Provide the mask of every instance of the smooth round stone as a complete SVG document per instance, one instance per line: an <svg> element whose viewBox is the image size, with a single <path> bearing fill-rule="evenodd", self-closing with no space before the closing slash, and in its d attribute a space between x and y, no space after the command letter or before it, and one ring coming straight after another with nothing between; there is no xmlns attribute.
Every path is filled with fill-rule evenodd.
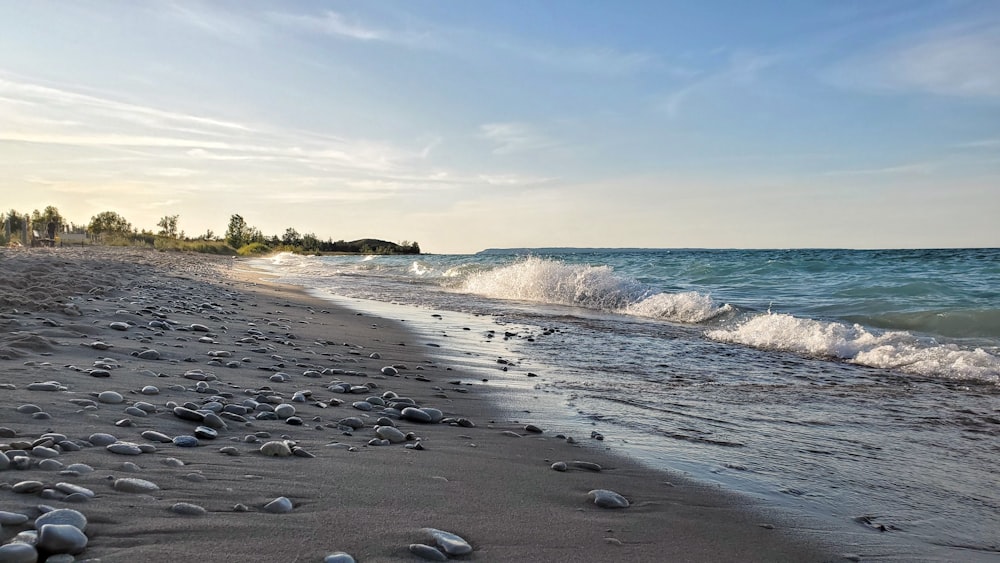
<svg viewBox="0 0 1000 563"><path fill-rule="evenodd" d="M410 544L408 549L412 553L420 558L432 561L447 561L448 557L443 552L432 546L424 544Z"/></svg>
<svg viewBox="0 0 1000 563"><path fill-rule="evenodd" d="M285 423L290 425L297 426L301 426L304 424L302 418L295 416L291 416L293 417L288 417L285 421Z"/></svg>
<svg viewBox="0 0 1000 563"><path fill-rule="evenodd" d="M117 437L110 434L104 433L94 433L89 436L88 441L92 444L97 447L110 445L118 441Z"/></svg>
<svg viewBox="0 0 1000 563"><path fill-rule="evenodd" d="M99 394L97 398L98 402L109 404L119 404L124 402L124 397L120 393L113 391L104 391Z"/></svg>
<svg viewBox="0 0 1000 563"><path fill-rule="evenodd" d="M120 469L121 471L130 472L134 473L142 471L142 468L136 464L132 462L125 462L121 464Z"/></svg>
<svg viewBox="0 0 1000 563"><path fill-rule="evenodd" d="M91 377L100 378L111 378L111 372L106 369L92 369L88 372Z"/></svg>
<svg viewBox="0 0 1000 563"><path fill-rule="evenodd" d="M352 556L344 552L335 552L324 557L323 563L355 563L356 561Z"/></svg>
<svg viewBox="0 0 1000 563"><path fill-rule="evenodd" d="M38 412L31 415L33 420L49 420L51 419L51 415L45 412Z"/></svg>
<svg viewBox="0 0 1000 563"><path fill-rule="evenodd" d="M173 444L179 447L197 447L199 444L198 438L194 436L186 435L180 435L182 436L177 436L172 439Z"/></svg>
<svg viewBox="0 0 1000 563"><path fill-rule="evenodd" d="M374 406L366 401L357 401L352 404L354 408L365 412L372 411Z"/></svg>
<svg viewBox="0 0 1000 563"><path fill-rule="evenodd" d="M37 563L38 559L38 553L35 547L26 543L15 542L0 546L0 562L7 563Z"/></svg>
<svg viewBox="0 0 1000 563"><path fill-rule="evenodd" d="M20 413L25 414L33 414L42 411L41 407L34 404L23 404L25 405L18 406L16 410Z"/></svg>
<svg viewBox="0 0 1000 563"><path fill-rule="evenodd" d="M81 530L74 526L57 524L44 524L39 530L36 547L41 553L59 554L66 553L75 555L83 552L87 545L88 538Z"/></svg>
<svg viewBox="0 0 1000 563"><path fill-rule="evenodd" d="M169 457L162 460L163 464L170 467L182 467L186 464L181 460L173 457Z"/></svg>
<svg viewBox="0 0 1000 563"><path fill-rule="evenodd" d="M136 444L128 442L118 442L106 446L107 451L121 455L141 455L143 452L142 448Z"/></svg>
<svg viewBox="0 0 1000 563"><path fill-rule="evenodd" d="M108 325L112 329L122 331L126 331L131 327L125 322L113 322Z"/></svg>
<svg viewBox="0 0 1000 563"><path fill-rule="evenodd" d="M70 509L57 509L44 513L36 518L34 524L35 529L38 530L44 525L52 524L69 525L76 527L82 531L86 531L88 523L87 519L81 512Z"/></svg>
<svg viewBox="0 0 1000 563"><path fill-rule="evenodd" d="M598 506L604 508L626 508L630 505L629 501L619 494L613 491L601 489L588 491L588 497Z"/></svg>
<svg viewBox="0 0 1000 563"><path fill-rule="evenodd" d="M172 438L160 432L152 430L146 430L141 433L140 436L145 439L156 442L163 443L172 443Z"/></svg>
<svg viewBox="0 0 1000 563"><path fill-rule="evenodd" d="M455 534L441 530L432 528L424 528L423 532L433 538L438 547L448 555L464 555L472 552L473 548L469 543L459 536Z"/></svg>
<svg viewBox="0 0 1000 563"><path fill-rule="evenodd" d="M207 326L200 324L194 323L196 324L191 324L189 327L190 330L196 332L209 332L209 328Z"/></svg>
<svg viewBox="0 0 1000 563"><path fill-rule="evenodd" d="M276 406L274 410L275 414L281 418L286 419L289 417L294 416L296 412L295 406L288 404L281 404Z"/></svg>
<svg viewBox="0 0 1000 563"><path fill-rule="evenodd" d="M0 511L0 526L18 526L26 523L29 519L27 515L12 512Z"/></svg>
<svg viewBox="0 0 1000 563"><path fill-rule="evenodd" d="M356 430L364 427L364 422L360 418L354 417L347 417L338 421L338 425L348 427Z"/></svg>
<svg viewBox="0 0 1000 563"><path fill-rule="evenodd" d="M89 498L95 498L96 496L92 490L72 483L60 482L55 485L54 488L59 491L68 495L79 494Z"/></svg>
<svg viewBox="0 0 1000 563"><path fill-rule="evenodd" d="M179 406L172 409L172 411L175 416L182 419L201 423L204 419L204 415L194 410Z"/></svg>
<svg viewBox="0 0 1000 563"><path fill-rule="evenodd" d="M41 446L37 446L32 448L31 452L33 456L41 458L54 458L59 456L60 452L52 448Z"/></svg>
<svg viewBox="0 0 1000 563"><path fill-rule="evenodd" d="M75 556L70 554L54 554L49 556L45 559L45 563L75 563L77 560Z"/></svg>
<svg viewBox="0 0 1000 563"><path fill-rule="evenodd" d="M34 494L40 492L44 487L44 483L37 481L30 481L21 481L11 486L11 491L18 494Z"/></svg>
<svg viewBox="0 0 1000 563"><path fill-rule="evenodd" d="M58 471L63 468L63 464L55 459L44 459L38 464L39 469L46 471Z"/></svg>
<svg viewBox="0 0 1000 563"><path fill-rule="evenodd" d="M291 512L293 509L293 504L291 500L283 496L275 499L266 504L263 508L266 512L278 514Z"/></svg>
<svg viewBox="0 0 1000 563"><path fill-rule="evenodd" d="M153 349L148 349L138 353L137 356L139 359L150 360L156 360L160 359L161 355L157 350Z"/></svg>
<svg viewBox="0 0 1000 563"><path fill-rule="evenodd" d="M431 422L436 423L440 422L444 417L443 412L438 409L429 407L423 407L419 410L421 410L425 413L431 417Z"/></svg>
<svg viewBox="0 0 1000 563"><path fill-rule="evenodd" d="M195 438L212 440L218 437L218 432L215 430L206 426L197 426L194 431Z"/></svg>
<svg viewBox="0 0 1000 563"><path fill-rule="evenodd" d="M141 494L150 493L159 490L159 487L154 483L150 481L136 478L122 478L114 480L113 488L119 492Z"/></svg>
<svg viewBox="0 0 1000 563"><path fill-rule="evenodd" d="M150 403L142 401L138 401L131 406L142 411L147 414L151 414L156 412L157 408L156 406Z"/></svg>
<svg viewBox="0 0 1000 563"><path fill-rule="evenodd" d="M401 412L401 418L415 422L426 423L430 423L433 421L433 417L422 409L414 407L406 407Z"/></svg>
<svg viewBox="0 0 1000 563"><path fill-rule="evenodd" d="M385 406L385 401L380 397L374 396L366 397L365 401L375 406Z"/></svg>
<svg viewBox="0 0 1000 563"><path fill-rule="evenodd" d="M148 416L147 412L141 409L134 406L130 406L125 409L125 413L131 416L143 418Z"/></svg>
<svg viewBox="0 0 1000 563"><path fill-rule="evenodd" d="M564 472L568 470L568 465L564 461L559 461L551 464L551 469L556 470L554 471Z"/></svg>
<svg viewBox="0 0 1000 563"><path fill-rule="evenodd" d="M271 441L264 444L260 447L260 453L266 456L277 457L288 457L292 455L291 447L284 441Z"/></svg>
<svg viewBox="0 0 1000 563"><path fill-rule="evenodd" d="M225 455L232 456L239 456L240 454L239 450L235 447L231 446L228 446L220 448L219 452Z"/></svg>
<svg viewBox="0 0 1000 563"><path fill-rule="evenodd" d="M377 426L375 430L376 435L380 438L388 440L392 443L401 443L406 441L406 435L400 430L391 426Z"/></svg>
<svg viewBox="0 0 1000 563"><path fill-rule="evenodd" d="M208 413L204 415L204 416L202 421L204 425L217 430L226 429L228 426L223 419L214 413Z"/></svg>
<svg viewBox="0 0 1000 563"><path fill-rule="evenodd" d="M207 514L207 509L195 504L182 502L178 502L171 506L170 511L177 514L188 516L201 516Z"/></svg>
<svg viewBox="0 0 1000 563"><path fill-rule="evenodd" d="M64 387L58 382L38 382L29 384L27 387L28 390L37 391L58 391Z"/></svg>
<svg viewBox="0 0 1000 563"><path fill-rule="evenodd" d="M143 386L139 393L146 395L156 395L160 393L159 389L155 386L151 385Z"/></svg>
<svg viewBox="0 0 1000 563"><path fill-rule="evenodd" d="M75 463L70 465L65 468L66 471L71 471L78 474L82 475L92 473L94 470L94 468L86 464L80 463Z"/></svg>
<svg viewBox="0 0 1000 563"><path fill-rule="evenodd" d="M575 460L571 462L571 465L576 468L590 471L599 472L602 470L602 466L596 463L592 462Z"/></svg>
<svg viewBox="0 0 1000 563"><path fill-rule="evenodd" d="M388 376L398 376L398 370L394 367L390 366L386 366L381 369L381 374Z"/></svg>
<svg viewBox="0 0 1000 563"><path fill-rule="evenodd" d="M0 451L0 470L4 470L9 468L12 463L10 457L7 456L6 452Z"/></svg>

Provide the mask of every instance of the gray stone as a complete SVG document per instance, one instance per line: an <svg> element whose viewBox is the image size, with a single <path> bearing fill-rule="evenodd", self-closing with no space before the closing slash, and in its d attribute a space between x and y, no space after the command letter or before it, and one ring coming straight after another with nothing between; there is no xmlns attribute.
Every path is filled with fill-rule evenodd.
<svg viewBox="0 0 1000 563"><path fill-rule="evenodd" d="M159 486L150 481L136 478L119 478L114 481L113 488L119 492L141 494L150 493L159 490Z"/></svg>
<svg viewBox="0 0 1000 563"><path fill-rule="evenodd" d="M0 511L0 526L18 526L26 523L29 519L27 515L12 512Z"/></svg>
<svg viewBox="0 0 1000 563"><path fill-rule="evenodd" d="M266 504L263 508L266 512L279 514L284 513L290 513L293 509L293 504L291 500L283 496L275 499Z"/></svg>
<svg viewBox="0 0 1000 563"><path fill-rule="evenodd" d="M123 396L119 393L115 391L105 391L98 394L97 400L102 403L111 404L119 404L125 401L124 400Z"/></svg>
<svg viewBox="0 0 1000 563"><path fill-rule="evenodd" d="M172 443L172 438L160 432L152 430L146 430L141 433L140 436L145 439L156 442L163 443Z"/></svg>
<svg viewBox="0 0 1000 563"><path fill-rule="evenodd" d="M433 561L447 561L448 557L443 552L432 546L424 544L409 544L409 551L415 555L423 559Z"/></svg>
<svg viewBox="0 0 1000 563"><path fill-rule="evenodd" d="M60 452L52 448L41 446L37 446L33 448L31 452L33 456L41 458L54 458L59 456Z"/></svg>
<svg viewBox="0 0 1000 563"><path fill-rule="evenodd" d="M0 562L7 563L36 563L38 560L38 552L34 546L24 543L15 542L0 546Z"/></svg>
<svg viewBox="0 0 1000 563"><path fill-rule="evenodd" d="M431 423L434 418L430 414L419 408L413 407L406 407L401 412L401 418L414 422L427 423Z"/></svg>
<svg viewBox="0 0 1000 563"><path fill-rule="evenodd" d="M40 553L57 554L66 553L75 555L83 552L87 545L88 537L79 529L73 525L46 524L40 527L36 547Z"/></svg>
<svg viewBox="0 0 1000 563"><path fill-rule="evenodd" d="M91 490L75 484L64 482L59 482L54 487L55 489L69 495L76 494L80 494L90 498L95 498L95 493Z"/></svg>
<svg viewBox="0 0 1000 563"><path fill-rule="evenodd" d="M199 505L183 502L178 502L171 506L170 511L177 514L188 516L201 516L207 514L207 510Z"/></svg>
<svg viewBox="0 0 1000 563"><path fill-rule="evenodd" d="M114 443L118 441L117 437L110 434L104 433L95 433L88 436L88 441L93 445L98 447L102 446L106 446Z"/></svg>
<svg viewBox="0 0 1000 563"><path fill-rule="evenodd" d="M385 439L392 443L401 443L406 441L406 435L397 428L390 426L377 426L374 431L379 438Z"/></svg>
<svg viewBox="0 0 1000 563"><path fill-rule="evenodd" d="M40 492L45 486L41 481L26 480L28 481L21 481L16 483L11 486L11 491L18 494L35 494Z"/></svg>
<svg viewBox="0 0 1000 563"><path fill-rule="evenodd" d="M75 463L70 465L65 468L66 471L70 471L82 475L92 473L94 470L94 468L86 464L82 463Z"/></svg>
<svg viewBox="0 0 1000 563"><path fill-rule="evenodd" d="M604 508L625 508L629 507L630 503L625 497L613 491L601 489L596 489L588 492L588 497L598 506Z"/></svg>
<svg viewBox="0 0 1000 563"><path fill-rule="evenodd" d="M36 413L42 411L41 407L34 404L25 404L19 406L16 408L17 412L24 414L31 414Z"/></svg>
<svg viewBox="0 0 1000 563"><path fill-rule="evenodd" d="M292 455L292 451L290 445L285 441L268 441L260 447L260 453L266 456L279 457L288 457Z"/></svg>
<svg viewBox="0 0 1000 563"><path fill-rule="evenodd" d="M551 469L556 470L554 471L564 472L568 470L567 462L559 461L551 464Z"/></svg>
<svg viewBox="0 0 1000 563"><path fill-rule="evenodd" d="M181 435L173 438L172 440L173 444L179 447L197 447L199 444L199 440L195 436L185 435Z"/></svg>
<svg viewBox="0 0 1000 563"><path fill-rule="evenodd" d="M159 389L155 386L151 385L143 386L139 393L146 395L155 395L159 394Z"/></svg>
<svg viewBox="0 0 1000 563"><path fill-rule="evenodd" d="M54 509L39 516L35 519L34 526L36 530L40 530L41 526L49 524L71 525L76 527L82 531L86 531L88 522L86 517L81 512L71 509Z"/></svg>
<svg viewBox="0 0 1000 563"><path fill-rule="evenodd" d="M350 555L344 552L336 552L328 555L324 557L323 563L355 563L355 559Z"/></svg>
<svg viewBox="0 0 1000 563"><path fill-rule="evenodd" d="M466 540L455 534L441 530L432 528L424 528L422 531L430 536L434 540L438 547L448 555L464 555L472 552L473 548Z"/></svg>
<svg viewBox="0 0 1000 563"><path fill-rule="evenodd" d="M128 442L116 442L105 447L109 452L121 455L141 455L143 452L139 445Z"/></svg>

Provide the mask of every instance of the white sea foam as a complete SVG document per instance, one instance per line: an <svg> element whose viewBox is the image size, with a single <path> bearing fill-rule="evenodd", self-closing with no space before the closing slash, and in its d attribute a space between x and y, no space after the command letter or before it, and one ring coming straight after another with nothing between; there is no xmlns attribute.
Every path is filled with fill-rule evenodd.
<svg viewBox="0 0 1000 563"><path fill-rule="evenodd" d="M608 312L688 323L702 322L732 309L729 305L720 307L707 295L694 292L658 293L638 281L617 275L611 267L564 263L560 261L531 257L502 267L470 274L460 288L461 291L494 298L574 306Z"/></svg>
<svg viewBox="0 0 1000 563"><path fill-rule="evenodd" d="M857 364L921 375L963 380L978 380L1000 383L1000 358L980 348L964 349L952 344L941 344L929 339L920 339L905 331L875 333L861 326L799 318L786 314L768 313L755 316L732 328L706 331L706 335L714 340L745 345L761 349L786 351L821 357L833 357Z"/></svg>

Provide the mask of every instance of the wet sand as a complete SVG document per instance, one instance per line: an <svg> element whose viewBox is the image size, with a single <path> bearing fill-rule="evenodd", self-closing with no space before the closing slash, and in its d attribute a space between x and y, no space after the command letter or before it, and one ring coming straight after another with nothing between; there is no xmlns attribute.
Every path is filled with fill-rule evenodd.
<svg viewBox="0 0 1000 563"><path fill-rule="evenodd" d="M297 288L270 283L225 257L112 248L0 249L0 446L13 462L0 472L0 510L27 516L27 522L2 526L4 544L33 526L34 518L50 508L71 508L87 516L87 545L75 560L126 561L317 561L341 551L360 561L419 561L410 544L436 544L424 529L433 528L457 534L472 546L471 553L452 556L459 561L844 561L814 530L802 530L778 515L764 513L744 500L614 456L584 436L569 438L530 426L530 413L513 420L514 408L496 402L516 400L516 395L465 382L459 370L432 356L421 337L394 321L359 315L310 296ZM630 502L627 508L599 508L587 493L597 488L617 492ZM149 438L154 430L168 439L195 435L197 426L217 427L215 439L200 430L195 448ZM442 421L426 423L399 416L404 398ZM396 426L403 440L375 446L377 420ZM137 455L111 453L96 434L141 447ZM131 493L126 478L154 482L156 490ZM291 511L273 512L265 506L281 496L291 501ZM93 494L68 497L66 483L84 488ZM260 453L268 442L279 442L265 451L296 452L283 458ZM352 405L372 397L368 412ZM567 463L566 472L551 469L559 460ZM92 472L67 469L84 463ZM205 509L174 508L180 502Z"/></svg>

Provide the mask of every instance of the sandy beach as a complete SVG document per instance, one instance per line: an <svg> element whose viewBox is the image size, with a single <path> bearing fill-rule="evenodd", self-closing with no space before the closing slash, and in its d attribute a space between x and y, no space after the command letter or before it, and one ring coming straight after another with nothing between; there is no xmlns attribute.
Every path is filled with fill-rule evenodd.
<svg viewBox="0 0 1000 563"><path fill-rule="evenodd" d="M3 534L0 561L69 561L351 561L408 561L426 560L419 555L479 561L837 561L849 556L776 514L767 514L738 498L616 457L587 436L565 437L535 426L528 413L515 420L490 387L471 383L398 322L358 314L310 296L296 288L267 282L231 258L114 248L0 249L0 450L0 520ZM39 515L67 508L86 516L85 540L54 526L38 550L10 543L31 544ZM595 505L593 490L613 491L628 501L624 509ZM468 543L435 540L428 528L453 533Z"/></svg>

